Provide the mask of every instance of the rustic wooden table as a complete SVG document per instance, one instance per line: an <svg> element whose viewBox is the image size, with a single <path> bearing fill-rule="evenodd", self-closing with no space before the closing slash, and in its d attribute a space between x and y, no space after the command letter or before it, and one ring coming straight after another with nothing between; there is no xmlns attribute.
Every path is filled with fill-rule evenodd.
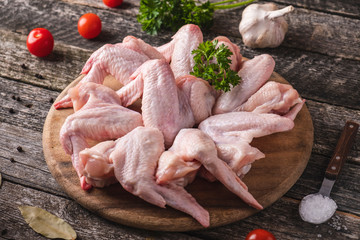
<svg viewBox="0 0 360 240"><path fill-rule="evenodd" d="M279 239L360 239L360 138L359 134L332 192L332 196L339 206L333 218L327 222L319 225L313 225L302 221L298 213L298 206L302 197L319 189L326 168L346 120L353 120L360 123L360 2L353 0L293 1L281 0L275 1L280 7L290 3L296 8L295 12L287 16L289 30L283 45L274 49L252 49L244 47L238 29L242 9L220 12L215 14L215 23L212 29L204 34L204 39L209 40L218 35L225 35L241 47L241 53L248 58L264 53L272 54L276 62L275 70L291 83L306 100L314 125L314 145L308 165L301 177L288 192L271 206L248 218L225 226L192 232L156 232L133 228L114 223L97 216L82 207L61 189L49 171L42 152L42 131L46 116L54 100L63 89L77 77L83 65L92 52L104 44L120 42L127 35L133 35L157 46L169 41L172 33L166 32L157 37L144 34L136 20L139 5L139 1L125 0L121 8L109 9L99 0L0 0L0 171L3 181L0 191L0 239L44 239L26 224L17 207L24 204L41 207L64 219L74 227L80 239L244 239L247 233L256 228L268 229ZM32 28L44 27L51 31L55 40L54 52L46 58L38 58L31 55L26 48L26 38ZM93 40L85 40L77 32L78 17L87 12L94 12L102 19L103 27L101 35Z"/></svg>

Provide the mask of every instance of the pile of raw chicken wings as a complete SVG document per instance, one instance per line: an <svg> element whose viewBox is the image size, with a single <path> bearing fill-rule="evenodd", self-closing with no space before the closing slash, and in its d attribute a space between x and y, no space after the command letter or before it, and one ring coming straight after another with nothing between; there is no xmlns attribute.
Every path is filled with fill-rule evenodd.
<svg viewBox="0 0 360 240"><path fill-rule="evenodd" d="M275 65L273 58L265 53L246 61L242 59L239 47L223 36L217 37L218 43L227 46L232 53L231 60L231 69L238 72L242 79L241 83L227 92L216 90L202 79L189 75L195 63L191 53L203 40L202 31L195 25L185 25L175 34L170 42L159 47L154 47L137 38L130 36L125 37L122 43L105 45L92 54L82 70L83 78L77 85L69 90L66 96L54 104L56 109L73 107L74 113L66 118L60 133L60 141L66 153L71 155L72 163L79 177L81 186L85 190L95 187L103 187L119 182L124 189L150 203L163 208L167 205L189 214L205 227L210 225L209 213L183 188L197 177L202 177L210 181L218 181L252 207L262 210L262 207L251 194L241 179L250 169L253 161L266 157L260 150L250 145L253 138L290 130L294 127L294 120L304 103L297 92L290 85L269 81ZM104 79L108 74L112 76L124 86L116 91L103 85ZM141 113L127 108L141 98ZM96 146L89 147L88 139L99 142Z"/></svg>

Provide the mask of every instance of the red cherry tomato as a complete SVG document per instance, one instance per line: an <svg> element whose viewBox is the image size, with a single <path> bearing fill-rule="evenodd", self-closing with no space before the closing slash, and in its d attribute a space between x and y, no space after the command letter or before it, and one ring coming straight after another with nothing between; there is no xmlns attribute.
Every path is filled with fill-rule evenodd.
<svg viewBox="0 0 360 240"><path fill-rule="evenodd" d="M123 0L103 0L103 3L107 6L113 8L120 6L122 4Z"/></svg>
<svg viewBox="0 0 360 240"><path fill-rule="evenodd" d="M94 38L100 34L102 25L101 26L101 21L99 17L96 14L92 13L87 13L83 15L82 15L79 20L78 23L78 31L80 34L82 36L87 39L91 39Z"/></svg>
<svg viewBox="0 0 360 240"><path fill-rule="evenodd" d="M245 240L276 240L276 239L273 234L265 230L261 229L256 229L252 231L247 235Z"/></svg>
<svg viewBox="0 0 360 240"><path fill-rule="evenodd" d="M52 34L47 29L43 28L34 28L29 34L27 38L27 47L30 53L38 57L44 57L48 55L52 52L54 45L54 40Z"/></svg>

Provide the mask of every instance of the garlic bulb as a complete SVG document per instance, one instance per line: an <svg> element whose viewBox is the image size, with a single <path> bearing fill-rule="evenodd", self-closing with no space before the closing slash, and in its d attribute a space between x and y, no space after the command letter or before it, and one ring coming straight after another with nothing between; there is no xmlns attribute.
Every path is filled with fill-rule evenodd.
<svg viewBox="0 0 360 240"><path fill-rule="evenodd" d="M244 44L249 47L255 48L276 47L280 45L284 39L286 33L288 29L288 25L286 21L283 16L288 13L294 10L294 6L289 6L279 10L274 3L267 3L265 4L252 4L245 8L242 14L242 19L239 26L239 30L242 36Z"/></svg>

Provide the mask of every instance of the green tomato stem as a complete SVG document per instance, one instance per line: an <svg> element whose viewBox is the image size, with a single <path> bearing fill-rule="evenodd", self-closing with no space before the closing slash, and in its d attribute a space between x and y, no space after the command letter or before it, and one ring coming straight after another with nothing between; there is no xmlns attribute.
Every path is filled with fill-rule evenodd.
<svg viewBox="0 0 360 240"><path fill-rule="evenodd" d="M249 0L245 1L233 4L225 5L216 5L215 4L214 9L228 9L237 7L242 6L253 2L256 0Z"/></svg>
<svg viewBox="0 0 360 240"><path fill-rule="evenodd" d="M211 3L209 4L213 6L223 4L225 3L239 1L237 0L226 0L224 1Z"/></svg>

